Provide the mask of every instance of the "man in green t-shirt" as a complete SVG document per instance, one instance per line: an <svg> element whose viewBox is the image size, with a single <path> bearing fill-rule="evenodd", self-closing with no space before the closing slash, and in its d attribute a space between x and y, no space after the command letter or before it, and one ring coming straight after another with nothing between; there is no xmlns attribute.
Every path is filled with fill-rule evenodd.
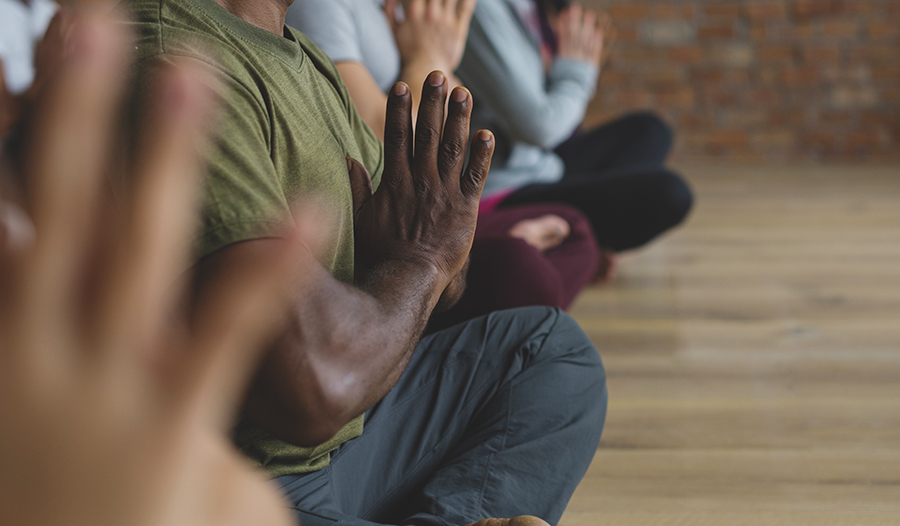
<svg viewBox="0 0 900 526"><path fill-rule="evenodd" d="M534 308L498 313L419 339L430 314L440 302L450 303L461 291L464 264L472 241L479 197L494 145L490 132L476 132L465 164L472 99L464 88L449 91L445 76L435 72L425 79L415 131L411 122L411 97L407 85L397 84L388 98L384 146L360 119L331 61L301 34L284 26L285 0L126 0L138 38L139 86L152 82L155 65L173 61L203 62L213 71L223 107L210 159L197 267L201 290L230 261L251 253L264 256L281 245L278 229L297 200L312 194L335 210L335 223L326 255L300 262L306 273L283 332L264 361L244 405L244 415L234 434L239 447L281 483L304 525L367 521L418 524L465 524L492 517L537 516L555 524L589 464L600 438L606 411L605 375L598 354L576 323L556 309Z"/></svg>

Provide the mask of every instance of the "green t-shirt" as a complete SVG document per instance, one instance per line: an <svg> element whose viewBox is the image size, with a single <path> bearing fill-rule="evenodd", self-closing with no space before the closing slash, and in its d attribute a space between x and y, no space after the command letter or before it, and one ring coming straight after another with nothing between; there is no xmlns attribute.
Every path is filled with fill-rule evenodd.
<svg viewBox="0 0 900 526"><path fill-rule="evenodd" d="M215 69L222 100L221 117L217 120L204 201L202 233L198 241L200 257L240 241L273 235L290 213L290 206L298 197L314 192L334 205L339 223L331 249L322 264L338 279L350 283L353 278L353 232L352 201L346 157L357 159L367 167L377 188L383 169L383 146L358 115L332 61L307 38L289 27L281 37L243 21L211 0L126 0L124 5L131 10L138 39L137 46L139 73L151 70L156 61L199 60ZM327 466L331 452L342 443L361 434L363 420L360 416L326 443L314 448L302 448L286 444L247 424L239 424L235 440L245 453L275 476L313 471Z"/></svg>

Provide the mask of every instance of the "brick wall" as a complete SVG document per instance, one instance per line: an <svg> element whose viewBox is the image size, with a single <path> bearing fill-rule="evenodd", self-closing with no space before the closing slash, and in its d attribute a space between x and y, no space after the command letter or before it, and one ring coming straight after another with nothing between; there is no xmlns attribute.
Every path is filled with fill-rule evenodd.
<svg viewBox="0 0 900 526"><path fill-rule="evenodd" d="M618 34L610 62L602 73L598 96L592 103L586 124L596 124L629 109L655 109L677 129L676 158L751 161L803 160L822 161L900 161L900 0L587 0L587 4L604 8L613 16Z"/></svg>

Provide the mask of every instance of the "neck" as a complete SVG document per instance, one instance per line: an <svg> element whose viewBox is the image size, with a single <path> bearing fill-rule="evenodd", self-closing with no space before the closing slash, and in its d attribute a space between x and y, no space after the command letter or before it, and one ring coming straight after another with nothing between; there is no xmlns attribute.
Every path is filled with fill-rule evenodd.
<svg viewBox="0 0 900 526"><path fill-rule="evenodd" d="M220 5L239 18L262 29L283 37L286 12L294 0L214 0Z"/></svg>

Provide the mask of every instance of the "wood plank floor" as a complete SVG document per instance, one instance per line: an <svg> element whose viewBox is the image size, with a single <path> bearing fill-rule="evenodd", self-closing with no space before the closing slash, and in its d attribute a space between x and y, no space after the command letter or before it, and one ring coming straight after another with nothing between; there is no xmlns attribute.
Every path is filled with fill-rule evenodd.
<svg viewBox="0 0 900 526"><path fill-rule="evenodd" d="M628 525L817 525L900 525L900 167L772 168L682 167L697 195L696 208L685 227L638 253L624 257L614 285L588 289L571 311L599 348L607 369L611 400L601 448L561 522L563 526Z"/></svg>

